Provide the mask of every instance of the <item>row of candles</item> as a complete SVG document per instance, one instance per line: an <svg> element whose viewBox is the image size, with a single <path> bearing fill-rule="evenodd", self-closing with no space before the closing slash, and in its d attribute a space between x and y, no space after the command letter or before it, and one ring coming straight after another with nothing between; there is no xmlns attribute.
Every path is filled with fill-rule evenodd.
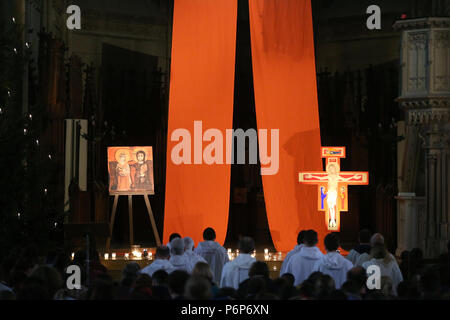
<svg viewBox="0 0 450 320"><path fill-rule="evenodd" d="M265 248L267 249L264 249L264 260L267 261L282 261L282 252L274 253L269 252L269 249ZM237 249L234 253L230 247L227 251L229 259L232 260L238 256L239 254L239 250ZM251 255L253 257L257 256L256 255L256 251L255 249Z"/></svg>
<svg viewBox="0 0 450 320"><path fill-rule="evenodd" d="M124 253L123 258L126 260L131 259L135 259L140 260L142 259L153 260L153 256L152 252L148 252L145 250L143 251L147 253L145 257L141 251L135 249L131 253L130 257L130 253ZM282 252L275 253L271 253L268 249L264 249L264 261L282 261ZM231 248L228 248L227 252L230 260L234 260L239 254L239 248L233 252ZM104 253L104 260L116 260L118 255L114 252L110 254L108 253ZM256 250L254 250L251 256L256 258ZM72 261L74 258L75 253L72 253ZM276 270L276 267L273 269Z"/></svg>

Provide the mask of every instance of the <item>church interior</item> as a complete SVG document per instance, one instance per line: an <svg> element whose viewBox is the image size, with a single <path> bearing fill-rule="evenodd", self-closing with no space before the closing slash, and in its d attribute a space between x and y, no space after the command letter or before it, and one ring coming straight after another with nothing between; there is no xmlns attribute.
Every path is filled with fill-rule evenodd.
<svg viewBox="0 0 450 320"><path fill-rule="evenodd" d="M168 242L167 223L168 191L174 202L184 190L169 190L170 130L172 99L176 52L173 41L177 3L193 1L179 0L13 0L0 2L1 39L0 44L0 119L9 105L17 107L0 121L0 167L7 177L0 180L1 252L31 241L41 250L62 246L71 253L89 244L98 250L103 264L109 268L123 268L124 264L113 265L110 256L146 247L155 255L155 247ZM368 172L368 184L348 187L348 210L340 215L340 248L347 253L360 243L359 233L363 228L384 235L386 249L399 259L403 252L419 248L429 262L447 251L450 235L449 181L450 177L450 0L349 1L327 0L290 0L310 3L313 35L317 99L321 146L345 147L345 156L340 163L341 172ZM261 166L259 157L257 163L230 164L227 224L221 245L235 251L243 237L250 236L254 239L257 257L266 249L274 255L280 250L270 225L265 177L260 174ZM254 26L252 0L236 0L236 23L232 99L232 129L258 129L261 111L255 65ZM152 146L153 192L143 197L124 193L111 194L108 147ZM380 28L369 29L367 8L375 3L381 9ZM81 8L81 28L69 28L69 4ZM271 275L278 274L283 260L274 258L269 264ZM9 58L12 48L20 53L22 59ZM197 75L194 69L192 82L205 76L202 69ZM204 116L218 112L213 103ZM323 225L324 212L315 212ZM245 150L248 158L251 148L246 143ZM321 163L324 171L328 163L324 158ZM300 168L292 175L298 178ZM305 90L299 85L298 94Z"/></svg>

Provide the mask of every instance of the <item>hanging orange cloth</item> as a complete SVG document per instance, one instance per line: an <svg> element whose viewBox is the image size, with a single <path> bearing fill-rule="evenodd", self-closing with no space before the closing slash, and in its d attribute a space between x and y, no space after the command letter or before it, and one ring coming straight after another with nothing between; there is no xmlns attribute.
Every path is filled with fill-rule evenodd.
<svg viewBox="0 0 450 320"><path fill-rule="evenodd" d="M224 164L174 164L171 158L172 149L180 142L170 140L174 130L181 128L187 129L191 134L191 161L194 162L194 120L202 121L203 132L214 127L220 130L225 141L225 130L232 128L237 14L237 0L174 0L169 108L165 205L163 240L166 244L171 233L176 232L193 238L195 242L202 241L202 233L205 227L214 227L218 242L223 243L226 235L228 220L230 188L230 165ZM203 141L203 148L210 143ZM225 142L223 154L225 154Z"/></svg>
<svg viewBox="0 0 450 320"><path fill-rule="evenodd" d="M311 0L249 0L251 39L256 114L258 128L271 129L279 129L279 172L274 175L266 175L262 177L268 222L274 245L278 251L289 251L295 246L298 232L303 229L315 229L319 235L319 246L323 249L323 239L327 232L322 213L317 210L317 187L300 184L297 177L300 171L323 170L320 154L320 132L317 95Z"/></svg>

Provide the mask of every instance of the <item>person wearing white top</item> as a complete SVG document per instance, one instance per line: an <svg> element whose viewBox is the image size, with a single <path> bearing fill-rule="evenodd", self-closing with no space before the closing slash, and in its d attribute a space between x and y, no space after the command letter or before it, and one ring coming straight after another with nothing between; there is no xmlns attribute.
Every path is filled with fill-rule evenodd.
<svg viewBox="0 0 450 320"><path fill-rule="evenodd" d="M173 266L174 266L175 270L183 270L189 273L191 273L192 269L192 266L188 258L184 253L185 243L184 245L184 240L180 238L176 238L171 241L170 245L171 251L170 250L171 255L169 261Z"/></svg>
<svg viewBox="0 0 450 320"><path fill-rule="evenodd" d="M370 231L366 229L362 229L359 233L359 238L358 236L359 244L355 248L351 249L349 253L345 258L350 261L354 265L355 265L357 260L360 256L362 254L367 253L365 254L370 254L371 247L370 242L371 235Z"/></svg>
<svg viewBox="0 0 450 320"><path fill-rule="evenodd" d="M309 277L313 270L315 263L323 257L323 253L316 247L318 241L318 237L317 233L313 230L308 230L305 234L304 245L298 253L294 254L286 268L285 273L290 273L295 277L294 286L298 286L305 280Z"/></svg>
<svg viewBox="0 0 450 320"><path fill-rule="evenodd" d="M399 284L403 281L403 277L399 267L394 257L390 254L387 251L384 244L376 244L372 249L371 254L372 258L370 260L363 263L362 267L367 270L371 265L379 266L380 270L381 277L386 277L390 278L392 282L392 286L393 294L397 296L397 288Z"/></svg>
<svg viewBox="0 0 450 320"><path fill-rule="evenodd" d="M171 248L170 246L170 242L174 239L179 238L181 238L181 235L177 233L172 233L169 237L169 241L166 246L169 248L169 252Z"/></svg>
<svg viewBox="0 0 450 320"><path fill-rule="evenodd" d="M204 258L209 265L213 274L213 281L219 284L221 276L223 267L229 260L227 252L225 248L215 241L216 235L214 229L210 228L206 228L203 233L203 237L204 241L199 243L197 247L194 250L195 253Z"/></svg>
<svg viewBox="0 0 450 320"><path fill-rule="evenodd" d="M356 266L363 266L364 263L372 259L372 257L370 253L363 253L357 258L355 263L353 264ZM371 248L378 244L383 244L384 246L385 241L383 236L379 233L375 233L371 238L370 242ZM388 253L388 254L395 262L395 258L392 254Z"/></svg>
<svg viewBox="0 0 450 320"><path fill-rule="evenodd" d="M252 265L256 260L251 255L254 249L254 240L249 237L243 237L239 242L239 246L240 254L233 260L226 263L223 268L220 283L220 288L227 287L231 287L237 290L239 288L239 284L249 278L248 273Z"/></svg>
<svg viewBox="0 0 450 320"><path fill-rule="evenodd" d="M297 239L297 244L292 250L288 252L284 260L280 269L280 276L286 273L286 270L290 260L291 260L292 256L299 252L304 245L303 243L304 241L305 230L303 230L299 232Z"/></svg>
<svg viewBox="0 0 450 320"><path fill-rule="evenodd" d="M188 259L191 265L191 270L193 269L198 262L202 262L207 263L205 259L200 256L193 251L194 247L194 242L192 238L190 237L186 237L184 238L183 238L185 245L185 250L184 254Z"/></svg>
<svg viewBox="0 0 450 320"><path fill-rule="evenodd" d="M172 271L176 270L175 269L171 263L169 262L170 254L169 248L166 246L161 246L156 249L155 258L155 260L149 265L141 270L140 269L140 273L144 273L150 275L148 276L152 276L154 272L158 271L159 270L163 270L167 272L169 275Z"/></svg>
<svg viewBox="0 0 450 320"><path fill-rule="evenodd" d="M314 266L313 271L318 271L324 274L328 275L334 279L336 289L340 289L343 284L347 278L347 272L353 268L353 264L345 258L337 251L340 245L340 240L338 234L333 232L327 235L324 240L325 247L328 253L320 259Z"/></svg>

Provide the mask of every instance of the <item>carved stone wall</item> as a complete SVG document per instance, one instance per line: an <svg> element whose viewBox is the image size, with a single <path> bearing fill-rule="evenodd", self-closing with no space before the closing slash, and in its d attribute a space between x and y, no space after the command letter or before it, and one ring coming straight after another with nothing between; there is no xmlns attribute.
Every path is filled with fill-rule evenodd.
<svg viewBox="0 0 450 320"><path fill-rule="evenodd" d="M406 127L406 138L408 142L404 146L403 172L417 172L413 169L417 164L417 154L425 159L425 192L426 210L424 218L423 240L416 242L424 249L426 256L433 257L443 252L450 237L450 216L448 203L450 196L448 186L449 176L450 152L449 148L450 142L450 18L424 18L422 19L402 20L395 23L394 28L402 32L402 44L401 63L402 71L401 96L397 99L405 113ZM404 210L398 214L404 216L413 215L414 206L404 204L415 197L399 197L399 210ZM399 190L404 192L415 193L417 187L412 183L404 185L412 190ZM405 223L399 223L399 229L404 228Z"/></svg>

